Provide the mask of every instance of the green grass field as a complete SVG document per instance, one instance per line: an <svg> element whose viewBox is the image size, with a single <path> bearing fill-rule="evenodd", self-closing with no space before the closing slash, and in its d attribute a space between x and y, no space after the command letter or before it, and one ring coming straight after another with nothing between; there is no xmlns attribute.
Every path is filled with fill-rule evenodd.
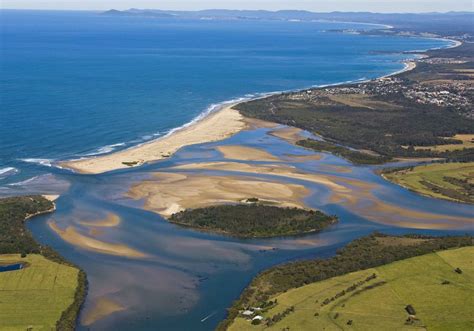
<svg viewBox="0 0 474 331"><path fill-rule="evenodd" d="M78 269L51 261L38 254L31 254L22 259L19 254L0 255L0 264L11 264L19 261L28 263L28 267L16 271L0 272L0 331L21 330L55 330L55 326L63 311L73 303L75 291L78 284Z"/></svg>
<svg viewBox="0 0 474 331"><path fill-rule="evenodd" d="M402 170L394 172L385 173L384 176L389 180L419 193L437 198L445 199L454 201L463 202L474 203L474 162L466 163L453 163L437 164L439 163L418 166L411 169Z"/></svg>
<svg viewBox="0 0 474 331"><path fill-rule="evenodd" d="M289 327L289 330L434 330L474 330L474 247L465 247L420 256L392 263L379 267L356 272L314 283L290 290L271 299L277 299L277 305L260 314L266 319L284 311L293 305L294 311L269 328L263 324L255 326L242 317L236 318L229 329L233 331L244 330L282 330ZM416 320L410 324L405 323L409 315L405 309L406 305L412 305L416 312ZM327 304L323 304L324 300L332 297L346 289L344 294ZM351 284L362 282L355 290L347 291ZM460 275L453 270L458 267L463 271ZM374 273L376 278L366 281ZM441 284L447 280L450 284Z"/></svg>

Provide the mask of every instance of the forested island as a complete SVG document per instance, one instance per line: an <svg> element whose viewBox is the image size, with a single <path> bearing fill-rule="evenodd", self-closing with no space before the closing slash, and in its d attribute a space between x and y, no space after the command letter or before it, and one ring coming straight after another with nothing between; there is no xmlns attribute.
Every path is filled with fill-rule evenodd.
<svg viewBox="0 0 474 331"><path fill-rule="evenodd" d="M0 265L20 265L19 270L0 272L0 329L13 327L25 329L30 327L63 330L74 330L78 314L86 295L87 287L87 281L85 272L63 258L50 247L39 244L33 237L25 225L25 221L33 216L54 211L55 207L53 202L42 196L23 196L0 199Z"/></svg>
<svg viewBox="0 0 474 331"><path fill-rule="evenodd" d="M278 265L260 273L243 292L228 311L228 317L218 326L217 330L226 330L235 323L236 318L244 319L245 315L254 316L262 316L267 311L274 308L280 304L279 295L306 285L362 270L370 270L354 286L326 300L316 301L318 307L323 307L359 287L376 283L377 275L373 276L373 271L368 269L389 264L393 262L407 259L448 249L472 246L474 238L470 236L452 237L454 236L435 237L415 235L397 236L391 236L379 233L374 234L355 240L336 252L334 257L327 259L320 259L304 260ZM288 306L283 303L277 314L272 317L254 319L252 324L260 324L270 327L294 313L294 306ZM435 279L440 286L450 285L450 279ZM463 273L462 269L455 266L449 266L453 274ZM295 298L303 303L304 299L299 293ZM313 313L312 318L317 318L319 313ZM251 327L251 323L245 324L247 329ZM279 324L279 330L287 325ZM331 317L337 319L333 310ZM310 303L314 304L315 299L311 298ZM463 308L459 305L459 309L466 309L465 304ZM425 268L423 263L421 268Z"/></svg>
<svg viewBox="0 0 474 331"><path fill-rule="evenodd" d="M338 219L334 216L329 216L319 211L301 209L299 208L286 208L266 205L258 203L258 199L254 198L250 198L248 204L224 205L193 209L189 209L172 215L169 219L170 222L200 230L224 234L242 238L259 238L283 236L295 235L318 232L335 223Z"/></svg>

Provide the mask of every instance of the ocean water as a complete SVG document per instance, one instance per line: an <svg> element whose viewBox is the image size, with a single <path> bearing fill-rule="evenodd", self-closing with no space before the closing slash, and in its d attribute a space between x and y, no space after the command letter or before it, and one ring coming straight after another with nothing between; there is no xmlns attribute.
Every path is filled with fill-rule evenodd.
<svg viewBox="0 0 474 331"><path fill-rule="evenodd" d="M396 52L445 46L449 42L429 39L375 37L325 32L330 29L353 28L374 28L368 25L340 23L194 21L190 20L114 17L103 16L95 12L63 12L2 10L0 14L1 39L0 68L0 186L7 192L8 184L15 184L48 172L53 161L103 154L156 138L190 121L223 101L270 92L377 77L404 68L400 61L408 56Z"/></svg>

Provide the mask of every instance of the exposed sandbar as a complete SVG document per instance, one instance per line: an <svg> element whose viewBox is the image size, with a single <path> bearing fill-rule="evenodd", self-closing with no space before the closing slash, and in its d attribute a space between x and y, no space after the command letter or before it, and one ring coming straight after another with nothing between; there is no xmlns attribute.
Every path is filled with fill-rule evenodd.
<svg viewBox="0 0 474 331"><path fill-rule="evenodd" d="M289 127L286 127L278 128L270 132L269 134L284 140L288 141L289 143L296 144L296 142L305 138L303 135L303 130L295 127L287 126Z"/></svg>
<svg viewBox="0 0 474 331"><path fill-rule="evenodd" d="M249 161L262 161L277 162L281 161L279 158L261 149L251 147L235 145L225 145L223 146L218 146L216 149L223 154L224 157L228 159L240 160Z"/></svg>
<svg viewBox="0 0 474 331"><path fill-rule="evenodd" d="M195 163L182 165L171 168L172 169L192 170L201 169L242 172L254 174L267 174L275 176L284 177L291 179L297 179L323 185L338 192L350 192L350 190L344 186L337 183L338 178L334 176L308 173L302 172L291 166L281 165L256 165L233 162L210 162L206 163ZM359 182L355 180L350 181Z"/></svg>
<svg viewBox="0 0 474 331"><path fill-rule="evenodd" d="M465 228L474 224L474 220L466 217L461 217L421 211L385 202L376 197L372 191L378 187L378 185L351 178L346 178L333 175L315 174L302 172L293 167L281 164L275 165L269 164L257 165L233 162L210 162L206 163L196 163L177 166L170 169L189 170L210 170L231 171L247 173L250 175L265 174L292 179L297 179L323 185L331 191L329 202L348 207L353 211L367 219L375 222L395 226L401 226L410 228L427 229L436 229Z"/></svg>
<svg viewBox="0 0 474 331"><path fill-rule="evenodd" d="M208 116L192 125L179 130L170 135L158 139L147 143L114 153L101 156L78 160L61 162L59 165L64 168L70 169L82 174L97 174L119 169L138 166L148 162L160 160L168 157L181 148L185 146L216 141L225 139L246 128L247 124L243 116L231 106L228 106L219 111Z"/></svg>
<svg viewBox="0 0 474 331"><path fill-rule="evenodd" d="M197 208L220 204L239 203L253 197L284 207L292 207L307 208L302 200L311 192L302 185L284 183L247 176L212 176L193 174L180 174L160 172L154 174L154 179L142 182L133 186L128 193L129 197L136 199L144 199L146 209L156 212L164 217L168 217L177 212L190 208Z"/></svg>
<svg viewBox="0 0 474 331"><path fill-rule="evenodd" d="M48 223L49 227L65 241L73 245L81 248L99 253L112 255L117 256L121 256L131 258L142 258L146 257L146 254L122 244L116 244L104 242L84 235L78 232L73 226L69 226L64 230L57 226L56 222L50 221Z"/></svg>

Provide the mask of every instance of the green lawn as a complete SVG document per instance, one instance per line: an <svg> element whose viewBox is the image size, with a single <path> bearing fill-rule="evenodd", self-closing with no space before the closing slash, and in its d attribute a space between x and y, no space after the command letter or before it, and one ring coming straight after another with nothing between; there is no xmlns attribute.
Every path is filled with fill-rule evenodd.
<svg viewBox="0 0 474 331"><path fill-rule="evenodd" d="M444 330L474 330L474 247L465 247L425 255L395 262L379 267L356 272L314 283L290 290L271 299L277 299L277 305L262 314L264 318L271 317L293 305L294 311L267 329L279 331L287 327L291 330ZM237 317L228 330L254 330L265 329L263 325L253 326L242 317ZM405 307L409 304L413 306L418 320L410 324L405 324L408 317ZM325 299L333 297L344 289L346 293L327 304L322 305ZM346 290L353 284L359 282L363 283L352 291ZM455 273L454 269L460 267L462 274ZM365 280L373 274L377 276L373 279ZM449 280L449 284L441 284ZM352 319L352 325L347 324Z"/></svg>
<svg viewBox="0 0 474 331"><path fill-rule="evenodd" d="M466 163L453 163L437 164L439 163L418 166L411 169L407 169L383 174L387 179L419 193L433 197L463 202L474 203L474 162Z"/></svg>
<svg viewBox="0 0 474 331"><path fill-rule="evenodd" d="M0 255L0 264L11 264L19 261L28 263L27 267L18 271L0 272L0 331L15 330L53 330L63 311L73 303L75 291L78 284L78 269L62 264L56 263L36 254L31 254L22 259L19 254Z"/></svg>

